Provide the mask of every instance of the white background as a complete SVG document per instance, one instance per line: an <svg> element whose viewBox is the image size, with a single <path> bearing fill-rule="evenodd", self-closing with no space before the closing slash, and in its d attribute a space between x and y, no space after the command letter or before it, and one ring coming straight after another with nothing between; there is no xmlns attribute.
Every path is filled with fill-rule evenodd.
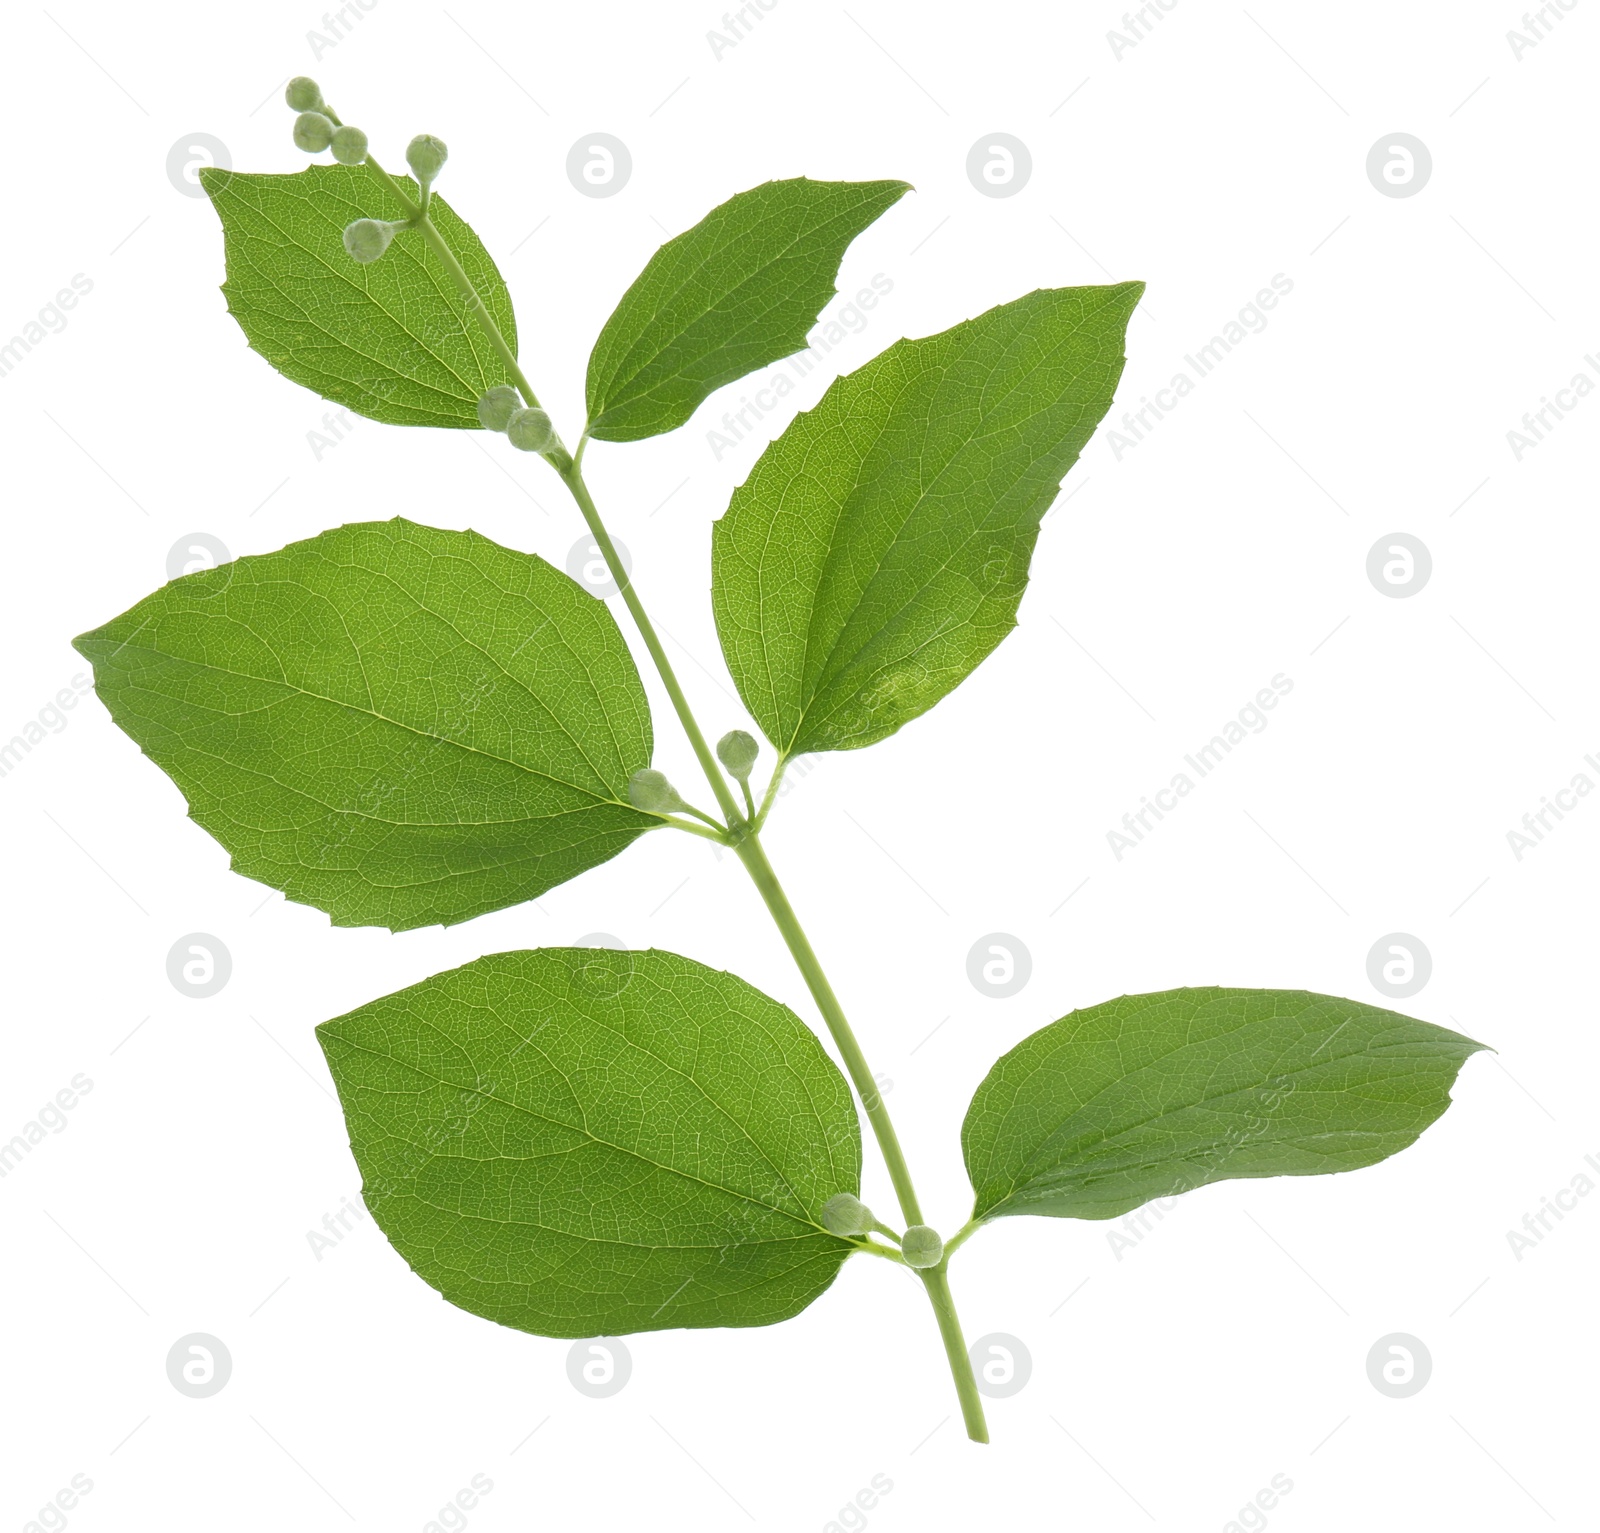
<svg viewBox="0 0 1600 1533"><path fill-rule="evenodd" d="M918 187L850 249L840 288L887 275L894 291L788 407L902 335L928 334L1037 286L1147 279L1116 414L1153 390L1281 272L1293 293L1120 462L1102 432L1046 522L1018 630L952 698L881 746L817 760L775 813L769 845L888 1092L931 1218L948 1233L970 1206L956 1135L971 1090L1001 1051L1076 1005L1183 984L1290 985L1382 1003L1365 963L1378 937L1411 932L1432 952L1432 980L1400 1008L1484 1040L1443 1120L1390 1163L1348 1176L1219 1185L1188 1196L1119 1261L1103 1224L1011 1219L973 1239L952 1266L967 1335L1015 1335L1033 1357L1028 1387L989 1406L994 1445L967 1445L921 1288L886 1263L855 1262L805 1315L774 1329L637 1335L629 1386L597 1401L568 1384L565 1344L494 1327L440 1301L365 1222L318 1261L306 1238L359 1184L312 1028L326 1017L483 953L607 932L730 968L816 1017L740 868L667 833L530 905L444 931L347 930L234 875L163 776L87 697L0 781L8 965L0 1139L19 1131L79 1072L93 1087L0 1186L5 1248L0 1528L19 1529L77 1473L94 1486L64 1517L73 1529L423 1529L476 1473L493 1481L465 1525L822 1530L875 1474L892 1481L866 1525L1223 1529L1276 1473L1293 1482L1265 1525L1298 1530L1593 1526L1596 1196L1516 1258L1506 1234L1599 1155L1593 928L1600 801L1589 798L1518 862L1505 835L1597 754L1593 396L1518 462L1505 434L1600 352L1594 285L1595 7L1583 2L1516 58L1517 4L1175 6L1118 57L1116 4L973 6L782 0L718 58L716 3L420 6L382 0L332 34L312 6L61 5L7 20L5 338L82 272L93 291L0 382L7 578L0 739L22 731L84 667L67 642L159 586L173 544L198 530L240 555L394 512L565 560L580 528L548 469L473 433L404 431L364 421L316 455L326 405L272 373L225 314L217 219L167 178L168 152L211 134L241 170L298 169L280 83L308 71L392 163L417 130L449 141L443 192L495 252L517 299L524 362L569 438L578 429L587 345L654 247L735 191L772 177L906 178ZM784 416L717 462L705 431L748 386L735 385L675 435L590 452L593 482L710 734L746 722L721 665L707 598L709 527ZM1119 862L1106 834L1280 671L1295 684L1266 727ZM631 147L633 179L609 200L580 197L564 172L569 146L601 130ZM227 1388L195 1401L168 1384L167 1349L192 1331L221 1337L234 1360ZM1030 146L1033 177L1017 196L981 197L966 177L968 149L998 130ZM225 943L234 975L211 1000L181 996L166 977L168 948L192 931ZM1368 1382L1368 1348L1392 1331L1422 1339L1434 1361L1428 1387L1397 1401ZM1365 174L1369 148L1398 130L1426 143L1435 168L1418 196L1381 196ZM1425 590L1392 600L1367 580L1367 550L1394 531L1421 538L1434 562ZM994 1001L967 980L968 948L993 931L1021 939L1034 967L1019 995ZM696 775L657 690L658 763L683 784ZM868 1201L893 1204L869 1150Z"/></svg>

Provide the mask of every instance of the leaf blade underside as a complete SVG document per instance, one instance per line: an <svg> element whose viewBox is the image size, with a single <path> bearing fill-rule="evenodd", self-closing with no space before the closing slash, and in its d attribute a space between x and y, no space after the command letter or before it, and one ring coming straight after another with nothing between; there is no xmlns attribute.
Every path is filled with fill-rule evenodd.
<svg viewBox="0 0 1600 1533"><path fill-rule="evenodd" d="M325 1023L317 1030L344 1107L369 1209L413 1270L454 1304L498 1323L549 1336L613 1335L652 1329L769 1324L793 1316L826 1290L853 1247L821 1228L820 1211L829 1196L859 1189L861 1136L847 1085L810 1030L788 1009L737 978L670 953L543 949L488 956Z"/></svg>
<svg viewBox="0 0 1600 1533"><path fill-rule="evenodd" d="M73 644L94 666L97 691L117 723L177 783L195 820L230 851L234 869L327 912L336 924L411 927L460 921L531 898L607 859L660 821L631 808L627 777L651 758L649 709L633 660L609 610L543 561L469 532L441 531L398 519L349 525L282 549L179 578Z"/></svg>
<svg viewBox="0 0 1600 1533"><path fill-rule="evenodd" d="M962 1142L979 1220L1025 1213L1099 1220L1222 1179L1333 1173L1369 1166L1410 1145L1450 1105L1449 1091L1463 1062L1484 1045L1434 1025L1361 1003L1304 992L1206 987L1130 996L1074 1012L1023 1040L998 1061L975 1093L963 1125Z"/></svg>

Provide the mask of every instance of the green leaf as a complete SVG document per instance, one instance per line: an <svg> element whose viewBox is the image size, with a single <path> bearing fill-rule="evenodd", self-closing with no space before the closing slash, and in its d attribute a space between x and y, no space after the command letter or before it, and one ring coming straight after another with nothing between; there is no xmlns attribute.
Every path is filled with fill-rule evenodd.
<svg viewBox="0 0 1600 1533"><path fill-rule="evenodd" d="M1408 1146L1450 1105L1449 1091L1464 1060L1484 1046L1440 1027L1357 1002L1302 992L1211 987L1128 996L1070 1014L1027 1038L997 1062L974 1095L961 1132L966 1163L976 1194L975 1219L1024 1214L1102 1219L1218 1180L1340 1172L1371 1165Z"/></svg>
<svg viewBox="0 0 1600 1533"><path fill-rule="evenodd" d="M349 525L287 548L182 577L74 643L94 667L97 691L116 721L179 786L196 821L228 848L235 869L329 913L336 924L407 928L458 921L523 901L610 858L659 820L639 813L626 800L628 775L650 761L652 738L647 701L628 649L607 607L539 558L502 547L473 532L441 531L399 520Z"/></svg>
<svg viewBox="0 0 1600 1533"><path fill-rule="evenodd" d="M324 1023L317 1031L341 1097L368 1209L413 1270L454 1304L498 1323L547 1336L580 1337L679 1327L764 1325L791 1317L824 1292L853 1247L820 1226L821 1207L831 1195L859 1188L860 1136L847 1085L812 1033L793 1012L740 979L671 953L546 948L485 957Z"/></svg>
<svg viewBox="0 0 1600 1533"><path fill-rule="evenodd" d="M830 297L843 253L856 236L911 188L904 182L820 182L800 178L767 183L735 196L656 252L608 321L591 354L587 380L588 434L602 440L631 442L677 428L714 389L805 347L807 334Z"/></svg>
<svg viewBox="0 0 1600 1533"><path fill-rule="evenodd" d="M398 232L384 257L366 266L353 261L342 246L343 228L357 218L400 219L406 212L383 176L368 166L317 165L292 175L246 174L215 168L201 170L201 181L223 223L227 274L222 290L250 345L286 377L364 416L392 424L481 429L475 403L488 388L510 380L440 260L415 230ZM513 352L517 337L510 296L498 270L474 232L436 195L429 216L464 268ZM413 180L396 178L408 197L420 195Z"/></svg>
<svg viewBox="0 0 1600 1533"><path fill-rule="evenodd" d="M746 706L782 754L864 747L893 733L954 689L1013 628L1041 518L1109 405L1123 366L1124 331L1144 284L1132 282L1115 286L1040 290L931 337L903 341L831 386L814 410L800 416L769 446L713 531L713 601L724 654Z"/></svg>

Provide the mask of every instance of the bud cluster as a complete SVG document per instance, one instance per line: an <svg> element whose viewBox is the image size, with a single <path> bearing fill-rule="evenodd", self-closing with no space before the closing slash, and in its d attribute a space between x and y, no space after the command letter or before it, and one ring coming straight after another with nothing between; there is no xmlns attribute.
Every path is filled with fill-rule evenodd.
<svg viewBox="0 0 1600 1533"><path fill-rule="evenodd" d="M288 81L284 96L289 107L297 113L293 128L293 139L298 148L313 155L330 149L335 162L347 166L357 166L369 162L369 139L362 129L340 123L325 101L318 83L301 75ZM360 264L375 262L386 252L396 232L409 226L410 220L390 221L366 218L353 221L342 233L347 253ZM449 157L445 142L430 134L414 136L406 152L407 161L422 190L422 207L425 212L431 186ZM537 437L536 423L528 422L512 440L519 446ZM542 445L529 445L525 450L542 450ZM509 429L509 423L491 429Z"/></svg>

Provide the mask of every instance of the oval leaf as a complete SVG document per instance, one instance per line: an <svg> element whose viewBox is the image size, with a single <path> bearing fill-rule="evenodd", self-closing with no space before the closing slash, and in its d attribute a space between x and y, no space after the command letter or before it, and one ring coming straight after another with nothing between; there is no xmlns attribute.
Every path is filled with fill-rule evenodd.
<svg viewBox="0 0 1600 1533"><path fill-rule="evenodd" d="M857 235L911 188L901 181L821 182L801 178L766 183L732 198L656 252L606 324L591 354L587 381L588 435L611 441L635 441L682 426L710 392L762 366L805 348L807 333L831 296L843 252Z"/></svg>
<svg viewBox="0 0 1600 1533"><path fill-rule="evenodd" d="M117 722L177 783L195 820L227 847L236 870L329 913L336 924L407 928L458 921L523 901L610 858L656 821L628 805L627 777L651 759L649 708L634 663L607 607L543 561L468 532L442 531L397 520L346 526L268 555L252 556L174 581L74 645L94 666L97 691Z"/></svg>
<svg viewBox="0 0 1600 1533"><path fill-rule="evenodd" d="M574 948L494 954L366 1005L317 1029L344 1108L367 1207L411 1269L456 1305L498 1323L547 1336L578 1337L677 1327L762 1325L792 1317L824 1291L854 1247L822 1229L819 1212L830 1195L859 1190L860 1133L847 1085L812 1033L791 1010L735 977L670 953Z"/></svg>
<svg viewBox="0 0 1600 1533"><path fill-rule="evenodd" d="M1101 1220L1221 1179L1332 1173L1368 1166L1410 1145L1449 1106L1451 1087L1463 1062L1483 1045L1434 1025L1361 1003L1303 992L1212 987L1129 996L1070 1014L1024 1040L997 1062L974 1095L961 1132L966 1165L976 1193L976 1219L1028 1213Z"/></svg>
<svg viewBox="0 0 1600 1533"><path fill-rule="evenodd" d="M931 337L898 342L862 368L835 381L813 411L800 416L769 446L713 531L713 599L723 651L746 706L779 751L788 754L871 745L928 709L967 676L1013 627L1041 517L1110 403L1123 366L1124 332L1144 285L1040 290Z"/></svg>
<svg viewBox="0 0 1600 1533"><path fill-rule="evenodd" d="M510 379L439 258L415 231L401 231L380 260L363 266L349 257L341 242L345 225L358 218L400 219L405 212L382 176L367 166L317 165L292 175L247 174L215 168L201 170L201 181L224 225L226 266L225 297L249 344L287 378L361 414L386 423L480 429L475 403L486 389ZM510 295L491 257L471 229L436 195L429 215L471 280L514 353L517 336ZM419 196L415 182L397 177L409 197Z"/></svg>

